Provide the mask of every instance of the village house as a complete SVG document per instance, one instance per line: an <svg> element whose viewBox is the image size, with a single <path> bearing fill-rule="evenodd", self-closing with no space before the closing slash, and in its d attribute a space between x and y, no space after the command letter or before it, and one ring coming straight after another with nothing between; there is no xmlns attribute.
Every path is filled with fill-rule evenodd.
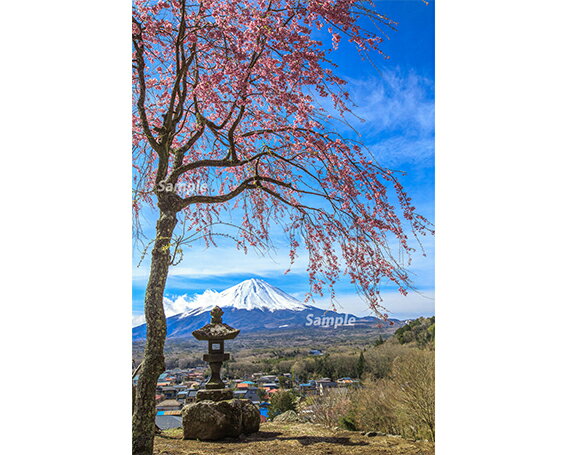
<svg viewBox="0 0 569 455"><path fill-rule="evenodd" d="M157 426L160 430L164 430L176 428L180 428L182 425L182 418L181 413L179 410L180 415L175 415L162 411L160 411L155 418L155 422Z"/></svg>
<svg viewBox="0 0 569 455"><path fill-rule="evenodd" d="M280 382L279 381L278 377L275 375L267 375L259 377L258 382L259 384L263 384L270 383L272 384Z"/></svg>
<svg viewBox="0 0 569 455"><path fill-rule="evenodd" d="M262 383L262 387L266 389L277 389L280 387L278 383L270 382L266 382L268 383Z"/></svg>
<svg viewBox="0 0 569 455"><path fill-rule="evenodd" d="M178 401L174 399L167 399L157 404L156 408L158 412L161 411L178 411L182 409L183 404Z"/></svg>
<svg viewBox="0 0 569 455"><path fill-rule="evenodd" d="M310 381L308 382L299 384L299 389L302 395L316 395L318 392L316 388L316 384L315 381Z"/></svg>
<svg viewBox="0 0 569 455"><path fill-rule="evenodd" d="M273 394L278 392L279 390L280 389L272 388L263 388L269 396L273 395Z"/></svg>
<svg viewBox="0 0 569 455"><path fill-rule="evenodd" d="M178 391L175 387L171 386L157 386L157 391L164 395L165 399L176 399L176 398Z"/></svg>
<svg viewBox="0 0 569 455"><path fill-rule="evenodd" d="M198 389L191 389L187 391L187 394L185 402L186 404L196 402Z"/></svg>
<svg viewBox="0 0 569 455"><path fill-rule="evenodd" d="M256 384L254 382L250 381L243 381L238 383L237 382L236 388L241 389L255 388L256 386Z"/></svg>
<svg viewBox="0 0 569 455"><path fill-rule="evenodd" d="M189 392L188 390L183 390L179 392L178 392L176 396L176 400L182 403L185 403Z"/></svg>
<svg viewBox="0 0 569 455"><path fill-rule="evenodd" d="M260 399L257 388L249 388L245 389L240 389L234 390L234 398L239 399L245 399L249 400L255 404L259 404L260 403Z"/></svg>
<svg viewBox="0 0 569 455"><path fill-rule="evenodd" d="M337 380L337 386L340 387L357 387L361 386L361 385L360 381L356 379L352 379L348 377L346 378L342 378Z"/></svg>
<svg viewBox="0 0 569 455"><path fill-rule="evenodd" d="M337 387L337 383L333 381L329 378L322 378L316 381L316 388L319 394L322 395L329 389Z"/></svg>

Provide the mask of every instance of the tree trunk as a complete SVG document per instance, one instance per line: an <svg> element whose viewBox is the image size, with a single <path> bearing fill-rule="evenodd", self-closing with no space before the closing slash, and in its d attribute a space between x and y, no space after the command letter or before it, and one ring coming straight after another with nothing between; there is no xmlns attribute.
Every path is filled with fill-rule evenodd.
<svg viewBox="0 0 569 455"><path fill-rule="evenodd" d="M160 216L156 226L156 240L152 252L150 272L145 297L146 340L143 362L139 374L139 378L136 389L132 426L132 455L152 455L155 430L155 420L156 408L155 397L156 387L160 374L165 370L164 349L166 334L166 320L163 305L163 297L170 261L170 244L173 232L177 222L175 211L160 210Z"/></svg>

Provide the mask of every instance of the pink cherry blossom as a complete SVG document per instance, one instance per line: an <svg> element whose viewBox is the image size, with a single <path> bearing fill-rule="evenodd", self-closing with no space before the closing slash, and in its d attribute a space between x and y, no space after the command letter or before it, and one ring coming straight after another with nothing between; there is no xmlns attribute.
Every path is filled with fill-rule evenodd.
<svg viewBox="0 0 569 455"><path fill-rule="evenodd" d="M138 215L143 204L157 205L163 211L174 212L190 232L200 232L208 245L216 244L212 226L239 213L236 247L244 249L270 243L273 227L282 226L288 237L291 263L297 259L300 249L307 251L311 295L321 295L327 290L334 296L333 286L345 273L369 300L369 306L383 317L379 288L391 281L404 294L411 285L406 267L414 250L407 235L419 237L432 231L427 220L416 212L395 173L381 166L361 144L341 136L333 127L332 117L346 115L350 109L347 83L335 74L331 59L341 40L363 53L380 52L381 38L360 26L362 16L380 27L389 27L392 23L375 11L373 6L353 0L256 0L150 1L135 0L133 14L133 161L136 189L133 206ZM187 195L157 190L160 183L208 188L203 192ZM316 97L330 98L336 113L321 108ZM331 49L318 39L327 32Z"/></svg>

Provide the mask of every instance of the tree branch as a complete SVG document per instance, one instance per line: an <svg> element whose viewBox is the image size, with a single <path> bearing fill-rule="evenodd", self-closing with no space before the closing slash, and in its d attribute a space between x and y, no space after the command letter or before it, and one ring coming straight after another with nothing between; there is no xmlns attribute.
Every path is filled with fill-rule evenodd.
<svg viewBox="0 0 569 455"><path fill-rule="evenodd" d="M153 149L160 155L163 153L158 142L152 133L148 121L145 106L146 91L145 74L144 48L142 36L142 26L133 16L133 20L139 33L133 33L133 43L136 55L137 69L140 90L137 102L137 107L141 121L144 133Z"/></svg>

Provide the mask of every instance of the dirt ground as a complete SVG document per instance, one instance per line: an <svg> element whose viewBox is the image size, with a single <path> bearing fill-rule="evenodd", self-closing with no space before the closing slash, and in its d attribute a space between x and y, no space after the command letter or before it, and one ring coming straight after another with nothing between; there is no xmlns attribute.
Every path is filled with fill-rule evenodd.
<svg viewBox="0 0 569 455"><path fill-rule="evenodd" d="M357 432L351 432L343 430L332 430L318 425L291 423L278 423L268 422L262 424L259 432L242 440L227 440L215 442L205 442L182 439L182 429L167 430L155 438L155 454L166 455L212 455L223 454L246 455L388 455L434 455L434 444L427 442L413 442L398 437L384 436L368 437Z"/></svg>

